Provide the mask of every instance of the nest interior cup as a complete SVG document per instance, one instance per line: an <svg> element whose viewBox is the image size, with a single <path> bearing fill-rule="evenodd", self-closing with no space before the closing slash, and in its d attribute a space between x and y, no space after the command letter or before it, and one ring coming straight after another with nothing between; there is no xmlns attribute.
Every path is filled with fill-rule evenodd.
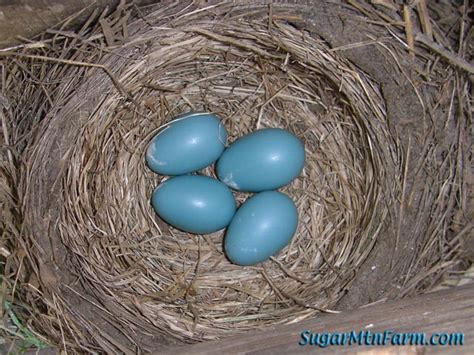
<svg viewBox="0 0 474 355"><path fill-rule="evenodd" d="M76 86L73 95L56 113L37 145L46 148L55 125L64 120L75 122L74 129L66 129L59 142L68 152L61 181L63 203L59 209L60 237L75 256L71 261L74 268L81 270L83 281L91 285L99 279L107 280L103 287L113 286L114 302L137 309L156 327L182 340L206 340L249 329L255 324L268 325L309 317L333 305L342 294L343 288L370 251L387 211L383 196L393 188L383 173L382 163L389 160L390 141L385 127L384 103L376 85L347 61L334 53L329 56L327 45L282 21L277 21L270 35L263 19L211 21L204 14L154 28L145 27L130 35L130 42L104 58L102 64L113 68L123 86L138 104L147 102L149 109L127 102L105 74L96 71ZM195 238L159 223L148 198L161 179L146 167L144 156L147 145L160 127L178 114L190 110L216 113L227 128L230 142L256 129L271 127L287 129L302 140L306 150L306 164L300 176L282 190L295 200L299 215L299 227L289 246L263 266L245 268L229 263L223 251L222 234ZM388 149L380 150L378 141L387 142Z"/></svg>
<svg viewBox="0 0 474 355"><path fill-rule="evenodd" d="M218 4L200 10L177 4L162 7L127 26L128 39L123 44L101 52L76 51L67 63L56 63L48 84L56 85L44 118L35 123L24 149L20 187L23 242L36 252L32 268L41 277L49 307L61 310L58 323L51 327L49 315L38 319L59 343L66 337L79 349L104 349L113 352L125 344L131 348L154 348L143 339L159 334L183 342L211 340L270 325L285 324L328 312L343 298L358 269L363 265L394 212L392 208L405 192L402 182L407 169L402 163L399 141L388 128L386 103L377 82L320 38L288 22L297 15L284 6L274 6L270 23L267 5ZM229 144L244 135L261 128L283 128L304 142L306 163L299 177L280 190L291 197L298 210L298 228L288 247L260 265L245 267L232 264L225 256L223 244L224 230L206 236L189 234L166 225L154 212L149 198L162 179L145 165L146 149L153 137L177 115L192 111L215 113L227 129ZM112 325L106 336L96 329L98 321ZM236 200L240 205L250 194L236 191ZM215 178L213 166L200 172ZM75 65L79 62L98 62L97 66ZM110 334L122 340L113 343ZM84 309L74 308L82 301ZM387 260L393 251L386 250Z"/></svg>

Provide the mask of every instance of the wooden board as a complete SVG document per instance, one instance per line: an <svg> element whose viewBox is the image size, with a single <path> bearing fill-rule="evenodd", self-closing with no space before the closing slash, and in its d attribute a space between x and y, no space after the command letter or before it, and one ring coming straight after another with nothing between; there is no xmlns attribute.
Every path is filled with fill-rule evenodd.
<svg viewBox="0 0 474 355"><path fill-rule="evenodd" d="M203 353L212 354L248 354L252 353L265 354L290 354L300 352L326 352L376 354L413 354L437 352L474 354L474 284L468 285L431 293L414 298L388 302L338 314L324 314L317 318L289 325L275 327L225 339L168 349L159 354L199 354ZM450 333L459 332L464 333L464 346L423 346L419 347L411 346L395 346L373 347L355 345L349 346L329 346L323 349L317 346L301 346L297 344L302 340L301 333L305 329L313 333L362 331L381 332L388 330L399 333L406 332L422 332L427 334L427 339L434 333Z"/></svg>

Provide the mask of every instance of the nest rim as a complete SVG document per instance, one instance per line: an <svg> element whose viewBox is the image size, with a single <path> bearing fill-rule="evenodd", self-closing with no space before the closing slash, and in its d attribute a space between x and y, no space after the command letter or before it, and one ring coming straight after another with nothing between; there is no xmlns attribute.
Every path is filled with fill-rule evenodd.
<svg viewBox="0 0 474 355"><path fill-rule="evenodd" d="M369 76L316 38L307 38L304 33L282 21L273 21L272 36L268 36L267 18L221 23L198 18L202 13L192 13L170 21L171 26L148 29L145 33L131 32L130 41L114 53L101 57L100 66L115 69L112 82L108 72L74 67L48 117L37 129L35 140L26 147L29 154L24 184L34 186L47 197L53 187L59 186L64 204L58 210L56 232L72 258L66 262L72 270L81 271L80 285L87 295L96 297L99 304L116 303L112 311L97 307L100 312L115 315L122 325L132 326L132 332L156 330L184 342L209 340L266 325L292 322L332 310L358 267L366 260L389 214L390 200L403 193L399 181L403 179L398 141L389 133L384 102L378 86ZM218 251L223 232L201 238L170 229L156 218L147 197L161 179L146 167L144 153L152 137L176 115L190 109L203 109L221 116L232 140L254 128L275 126L288 129L308 143L311 160L299 179L281 190L294 197L303 222L288 248L260 267L243 268L226 265ZM37 206L52 208L36 191L24 194L25 216L31 220L25 228L26 234L34 235L33 225L42 221ZM61 166L48 166L53 143L59 145ZM329 93L303 75L308 71L329 84ZM235 308L230 310L208 301L225 297ZM235 83L210 87L206 83L221 77ZM135 55L133 45L147 42L146 54ZM336 222L333 230L316 229L328 221L329 215ZM171 83L189 82L191 77L204 86L175 86ZM65 296L55 299L61 309L69 309ZM58 276L51 276L50 290L58 289ZM158 92L160 105L157 109L150 101ZM78 323L91 330L87 319L79 317ZM158 240L162 243L151 246L152 253L142 247ZM238 44L231 40L237 33L245 39ZM48 274L51 270L40 264L39 274ZM242 203L249 195L239 193L237 200ZM215 177L211 167L200 173ZM112 203L101 212L101 200ZM292 107L291 120L285 106L289 101ZM208 302L200 302L200 292L205 292ZM320 199L327 192L335 201ZM144 82L145 74L159 80ZM64 126L64 117L70 118L71 127ZM176 250L181 251L181 262L176 262ZM125 205L132 218L119 210ZM73 77L78 73L92 82ZM143 323L130 315L144 316ZM241 75L228 79L231 71ZM219 284L228 288L219 294ZM183 24L191 19L195 21L192 26ZM148 236L140 239L137 230ZM331 119L319 122L325 114ZM53 178L54 184L41 181ZM174 52L163 53L169 46ZM380 142L390 144L380 149ZM311 243L304 238L305 229ZM266 295L258 293L266 287ZM288 62L288 53L295 63ZM248 120L238 120L240 114ZM217 266L224 268L212 273ZM154 44L149 37L158 38Z"/></svg>

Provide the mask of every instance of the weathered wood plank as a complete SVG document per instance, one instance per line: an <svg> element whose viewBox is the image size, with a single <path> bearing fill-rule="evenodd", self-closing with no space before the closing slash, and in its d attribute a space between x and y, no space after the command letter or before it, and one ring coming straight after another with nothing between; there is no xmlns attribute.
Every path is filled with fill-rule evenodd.
<svg viewBox="0 0 474 355"><path fill-rule="evenodd" d="M373 333L388 330L399 333L406 332L422 332L427 334L427 339L431 334L444 332L449 333L459 332L464 333L464 346L445 346L413 347L389 346L383 347L384 353L399 351L410 354L422 351L474 354L474 284L431 293L414 298L388 302L338 314L324 314L317 318L289 325L275 327L225 339L168 349L164 352L170 354L232 354L236 353L243 354L257 353L262 354L288 354L297 352L334 351L345 353L354 353L359 351L382 350L382 347L369 347L356 345L348 346L330 346L324 349L317 346L301 346L297 344L302 340L301 331L308 330L313 333L334 332L345 332L365 330L369 330Z"/></svg>

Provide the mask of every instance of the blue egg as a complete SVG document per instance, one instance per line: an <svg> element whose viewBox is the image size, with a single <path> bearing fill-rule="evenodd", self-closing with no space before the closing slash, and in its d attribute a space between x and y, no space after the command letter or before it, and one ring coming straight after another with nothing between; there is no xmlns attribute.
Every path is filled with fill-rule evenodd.
<svg viewBox="0 0 474 355"><path fill-rule="evenodd" d="M152 140L147 148L146 157L147 164L154 172L165 175L182 175L197 171L210 165L218 159L224 150L227 138L227 131L216 115L208 113L194 113L190 112L179 116L174 120L162 131L157 134Z"/></svg>
<svg viewBox="0 0 474 355"><path fill-rule="evenodd" d="M268 128L255 131L237 140L226 149L218 161L216 168L218 178L233 189L242 191L257 192L277 189L289 183L299 175L304 167L305 155L304 145L300 139L288 131L276 128Z"/></svg>
<svg viewBox="0 0 474 355"><path fill-rule="evenodd" d="M298 216L296 207L292 200L285 194L275 191L265 191L257 194L250 198L238 209L227 230L224 242L224 246L227 257L234 263L240 265L253 265L264 261L284 248L289 242L296 231L298 222Z"/></svg>
<svg viewBox="0 0 474 355"><path fill-rule="evenodd" d="M192 175L184 175L171 178L161 184L154 190L152 198L152 205L157 214L165 221L171 225L181 230L193 233L200 234L212 233L224 228L229 224L236 211L236 203L233 195L227 186L215 179L206 176Z"/></svg>

